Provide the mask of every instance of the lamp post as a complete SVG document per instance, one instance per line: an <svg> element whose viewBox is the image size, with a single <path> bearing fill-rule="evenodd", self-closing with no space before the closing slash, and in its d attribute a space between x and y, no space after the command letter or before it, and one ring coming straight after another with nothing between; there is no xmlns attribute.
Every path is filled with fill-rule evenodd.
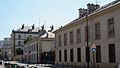
<svg viewBox="0 0 120 68"><path fill-rule="evenodd" d="M89 50L89 45L88 47L89 43L89 41L88 34L89 36L88 29L88 15L86 13L86 34L87 38L86 42L87 42L86 52L86 56L87 68L89 68L90 57Z"/></svg>

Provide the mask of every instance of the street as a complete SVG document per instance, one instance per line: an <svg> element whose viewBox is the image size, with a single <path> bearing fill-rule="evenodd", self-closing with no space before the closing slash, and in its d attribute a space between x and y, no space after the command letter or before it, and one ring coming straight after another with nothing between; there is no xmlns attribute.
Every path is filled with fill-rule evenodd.
<svg viewBox="0 0 120 68"><path fill-rule="evenodd" d="M6 64L10 63L11 65L14 64L18 67L16 68L20 67L19 68L21 67L28 68L53 68L51 66L53 65L49 64L30 64L20 63L16 61L5 61L1 60L2 64L0 64L0 68L8 68L10 67L6 67L5 63L8 63Z"/></svg>

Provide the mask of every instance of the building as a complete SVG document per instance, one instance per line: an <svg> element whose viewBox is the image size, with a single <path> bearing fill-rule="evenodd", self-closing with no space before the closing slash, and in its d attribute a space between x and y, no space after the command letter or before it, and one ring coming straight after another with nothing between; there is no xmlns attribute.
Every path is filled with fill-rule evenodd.
<svg viewBox="0 0 120 68"><path fill-rule="evenodd" d="M44 30L44 26L41 30L39 27L35 27L34 23L32 26L25 26L23 23L22 27L16 30L12 30L11 37L11 49L12 55L11 53L12 57L12 60L17 60L21 61L22 60L23 50L24 43L27 43L28 40L31 40L31 38L35 38L39 36L40 34L40 36L44 34L46 31Z"/></svg>
<svg viewBox="0 0 120 68"><path fill-rule="evenodd" d="M3 52L3 47L4 41L2 39L0 42L0 59L3 59L3 53L2 50Z"/></svg>
<svg viewBox="0 0 120 68"><path fill-rule="evenodd" d="M0 42L0 48L4 47L3 46L4 41L2 39Z"/></svg>
<svg viewBox="0 0 120 68"><path fill-rule="evenodd" d="M99 5L90 4L86 5L88 6L88 9L79 9L80 15L79 13L79 18L76 19L72 21L63 27L55 31L54 30L55 35L56 55L56 62L54 63L61 65L59 64L66 65L79 66L83 67L87 66L87 62L90 61L89 64L90 67L94 67L94 64L96 67L103 68L113 68L117 67L120 62L120 41L120 5L120 1L118 0L116 0L108 4L101 7L97 6ZM93 57L92 45L95 44L96 46L96 51ZM88 44L89 50L87 54L87 39L88 40ZM94 62L95 59L95 64ZM88 27L88 31L87 29Z"/></svg>
<svg viewBox="0 0 120 68"><path fill-rule="evenodd" d="M32 63L54 63L55 59L55 53L54 49L55 45L55 34L51 32L46 32L45 34L32 40L25 44L24 49L24 58L25 62Z"/></svg>
<svg viewBox="0 0 120 68"><path fill-rule="evenodd" d="M11 54L10 49L10 43L11 39L9 38L4 38L3 49L2 53L3 51L3 60L9 60L11 56L9 55Z"/></svg>

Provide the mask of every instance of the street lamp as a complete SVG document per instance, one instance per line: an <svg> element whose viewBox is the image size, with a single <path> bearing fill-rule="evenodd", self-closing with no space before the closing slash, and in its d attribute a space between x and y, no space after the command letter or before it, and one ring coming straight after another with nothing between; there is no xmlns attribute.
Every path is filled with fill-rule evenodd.
<svg viewBox="0 0 120 68"><path fill-rule="evenodd" d="M87 38L86 42L87 42L86 52L86 56L87 68L89 68L90 56L89 49L89 45L88 47L89 43L89 41L88 34L89 36L88 29L88 15L86 13L86 34Z"/></svg>

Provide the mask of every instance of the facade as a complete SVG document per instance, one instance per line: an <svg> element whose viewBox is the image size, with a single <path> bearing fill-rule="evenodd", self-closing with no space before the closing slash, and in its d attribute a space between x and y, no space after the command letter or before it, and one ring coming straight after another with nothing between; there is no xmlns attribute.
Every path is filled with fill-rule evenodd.
<svg viewBox="0 0 120 68"><path fill-rule="evenodd" d="M3 60L9 60L11 56L9 55L11 54L10 49L10 43L11 39L9 38L4 38L3 49L2 53L3 51L3 58L4 56Z"/></svg>
<svg viewBox="0 0 120 68"><path fill-rule="evenodd" d="M0 42L0 48L4 47L3 46L4 41L2 39Z"/></svg>
<svg viewBox="0 0 120 68"><path fill-rule="evenodd" d="M24 49L24 58L25 62L32 63L46 63L44 62L48 63L52 63L56 60L54 59L55 55L54 49L55 43L55 35L51 32L46 32L45 34L32 40L25 44ZM49 57L50 59L50 60L48 59ZM51 60L52 58L54 60ZM47 62L46 60L47 57Z"/></svg>
<svg viewBox="0 0 120 68"><path fill-rule="evenodd" d="M2 50L3 52L3 47L4 41L2 39L0 42L0 59L3 59L3 53Z"/></svg>
<svg viewBox="0 0 120 68"><path fill-rule="evenodd" d="M55 63L57 64L68 65L79 66L83 67L87 66L87 62L90 61L89 64L90 67L93 67L94 65L94 60L95 62L95 66L101 68L115 68L120 62L120 41L120 5L120 1L116 0L106 5L101 7L97 7L96 9L92 10L89 7L90 7L89 5L95 6L97 5L89 4L88 3L88 9L79 9L80 14L79 18L78 18L57 30L53 32L55 33L56 56L56 60ZM96 46L96 51L93 57L92 45L95 44ZM87 42L88 40L88 44L89 50L87 54ZM94 8L93 6L92 8Z"/></svg>
<svg viewBox="0 0 120 68"><path fill-rule="evenodd" d="M40 27L35 27L34 23L33 26L25 26L23 23L22 27L16 30L13 30L11 36L11 50L12 54L11 54L12 56L12 60L17 60L21 61L22 60L23 50L24 43L25 43L32 38L35 38L39 36L40 35L42 35L46 32L43 27L43 29L38 28Z"/></svg>

